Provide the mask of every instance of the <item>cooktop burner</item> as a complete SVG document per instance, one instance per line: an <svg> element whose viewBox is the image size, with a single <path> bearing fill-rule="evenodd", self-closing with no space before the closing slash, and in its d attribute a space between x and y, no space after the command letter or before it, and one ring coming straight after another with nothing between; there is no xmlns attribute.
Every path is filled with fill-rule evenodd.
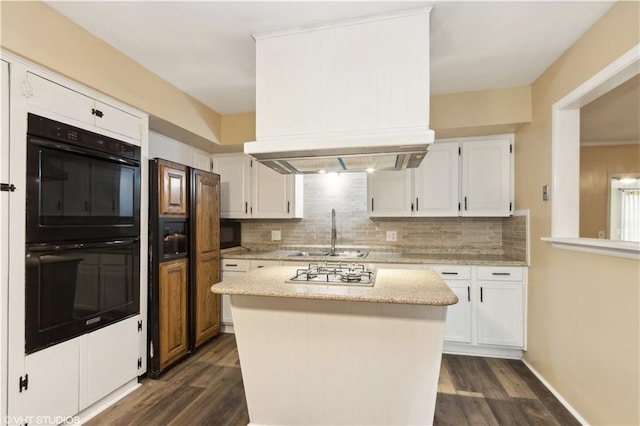
<svg viewBox="0 0 640 426"><path fill-rule="evenodd" d="M373 286L375 278L375 270L366 267L362 264L348 263L333 263L326 262L322 263L310 263L306 269L298 269L295 276L285 282L294 283L306 282L316 284L348 285L369 286Z"/></svg>

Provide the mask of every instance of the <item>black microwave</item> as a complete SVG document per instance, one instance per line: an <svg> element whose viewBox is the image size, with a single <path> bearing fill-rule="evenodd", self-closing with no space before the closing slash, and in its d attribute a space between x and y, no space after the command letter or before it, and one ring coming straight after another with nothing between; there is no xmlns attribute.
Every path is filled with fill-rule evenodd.
<svg viewBox="0 0 640 426"><path fill-rule="evenodd" d="M241 246L241 223L237 221L225 220L220 220L220 248L223 249Z"/></svg>

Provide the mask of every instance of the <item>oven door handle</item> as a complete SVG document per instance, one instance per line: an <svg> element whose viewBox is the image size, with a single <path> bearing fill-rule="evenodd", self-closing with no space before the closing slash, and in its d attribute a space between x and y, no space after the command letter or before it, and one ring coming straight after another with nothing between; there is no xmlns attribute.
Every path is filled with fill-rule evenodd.
<svg viewBox="0 0 640 426"><path fill-rule="evenodd" d="M64 251L81 249L92 248L109 248L136 244L137 239L131 239L129 240L120 240L105 242L91 242L81 243L59 244L34 244L28 246L28 251L34 252L57 251Z"/></svg>
<svg viewBox="0 0 640 426"><path fill-rule="evenodd" d="M69 145L51 141L30 137L29 142L35 145L58 150L81 154L103 159L136 167L140 166L139 162L120 157L106 153L84 148L73 145Z"/></svg>

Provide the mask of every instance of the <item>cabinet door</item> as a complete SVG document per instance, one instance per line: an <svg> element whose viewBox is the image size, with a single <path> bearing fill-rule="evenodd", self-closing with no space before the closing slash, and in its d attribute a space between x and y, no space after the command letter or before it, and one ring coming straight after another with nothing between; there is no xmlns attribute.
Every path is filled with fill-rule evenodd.
<svg viewBox="0 0 640 426"><path fill-rule="evenodd" d="M36 352L25 357L25 371L29 374L28 389L24 394L25 402L25 414L29 416L48 416L52 418L56 416L72 416L78 413L79 409L80 347L83 336L76 338Z"/></svg>
<svg viewBox="0 0 640 426"><path fill-rule="evenodd" d="M459 215L459 157L458 150L459 146L457 142L447 142L441 143L437 142L431 145L426 156L419 167L414 171L415 195L415 207L414 216L440 216L453 217Z"/></svg>
<svg viewBox="0 0 640 426"><path fill-rule="evenodd" d="M214 159L214 172L220 175L220 210L221 218L247 218L251 217L250 201L251 179L251 159L243 154L236 155L228 155L216 156Z"/></svg>
<svg viewBox="0 0 640 426"><path fill-rule="evenodd" d="M523 283L511 282L501 282L481 281L479 285L477 297L479 301L477 305L477 339L479 344L496 345L504 346L523 347L524 340L523 311Z"/></svg>
<svg viewBox="0 0 640 426"><path fill-rule="evenodd" d="M173 261L161 263L159 267L159 354L160 370L164 369L169 364L187 353L188 347L187 318L188 262L185 258Z"/></svg>
<svg viewBox="0 0 640 426"><path fill-rule="evenodd" d="M257 162L253 162L252 171L253 176L252 195L253 218L287 218L292 217L292 207L291 202L293 187L293 175L283 175Z"/></svg>
<svg viewBox="0 0 640 426"><path fill-rule="evenodd" d="M510 137L503 138L474 140L468 140L461 142L462 154L462 216L509 216L512 208L512 168L511 141Z"/></svg>
<svg viewBox="0 0 640 426"><path fill-rule="evenodd" d="M218 175L198 170L193 170L195 227L193 234L195 238L194 251L195 282L193 285L195 313L195 347L199 346L220 331L220 297L210 291L211 286L220 281L219 207L220 179Z"/></svg>
<svg viewBox="0 0 640 426"><path fill-rule="evenodd" d="M412 215L413 198L412 193L412 175L410 170L402 171L377 171L369 175L368 189L369 193L368 202L369 217L407 217Z"/></svg>
<svg viewBox="0 0 640 426"><path fill-rule="evenodd" d="M32 92L30 97L27 97L27 103L31 106L45 110L80 122L94 124L94 116L91 114L96 102L93 99L46 79L31 73L27 73L27 79Z"/></svg>
<svg viewBox="0 0 640 426"><path fill-rule="evenodd" d="M137 323L140 316L136 316L87 334L86 347L87 352L85 356L86 364L81 382L81 393L80 410L84 409L123 385L137 377L138 373L137 365L138 353L138 330Z"/></svg>
<svg viewBox="0 0 640 426"><path fill-rule="evenodd" d="M447 312L444 341L452 342L471 343L471 307L470 296L471 282L447 280L445 282L456 295L459 300L457 304L448 306Z"/></svg>
<svg viewBox="0 0 640 426"><path fill-rule="evenodd" d="M114 107L95 100L95 109L100 111L102 114L95 117L95 125L100 128L135 139L140 140L142 136L142 122L140 118Z"/></svg>
<svg viewBox="0 0 640 426"><path fill-rule="evenodd" d="M187 183L186 168L172 167L166 165L160 164L159 168L160 192L159 214L162 216L186 216L188 211L187 202Z"/></svg>

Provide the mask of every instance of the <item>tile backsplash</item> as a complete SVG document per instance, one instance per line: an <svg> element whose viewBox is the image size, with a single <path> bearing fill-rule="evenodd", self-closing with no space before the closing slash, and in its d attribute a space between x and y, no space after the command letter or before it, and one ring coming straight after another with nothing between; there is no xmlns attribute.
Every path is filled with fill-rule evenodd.
<svg viewBox="0 0 640 426"><path fill-rule="evenodd" d="M304 218L295 220L246 220L242 222L242 246L257 250L292 249L314 246L328 248L330 244L331 209L336 209L337 244L338 248L365 248L369 250L421 253L447 253L505 255L519 259L526 260L526 221L524 216L503 218L369 218L367 210L367 175L363 173L348 173L339 175L309 175L304 177ZM282 241L271 241L271 230L281 230ZM397 231L397 241L386 241L386 231Z"/></svg>

